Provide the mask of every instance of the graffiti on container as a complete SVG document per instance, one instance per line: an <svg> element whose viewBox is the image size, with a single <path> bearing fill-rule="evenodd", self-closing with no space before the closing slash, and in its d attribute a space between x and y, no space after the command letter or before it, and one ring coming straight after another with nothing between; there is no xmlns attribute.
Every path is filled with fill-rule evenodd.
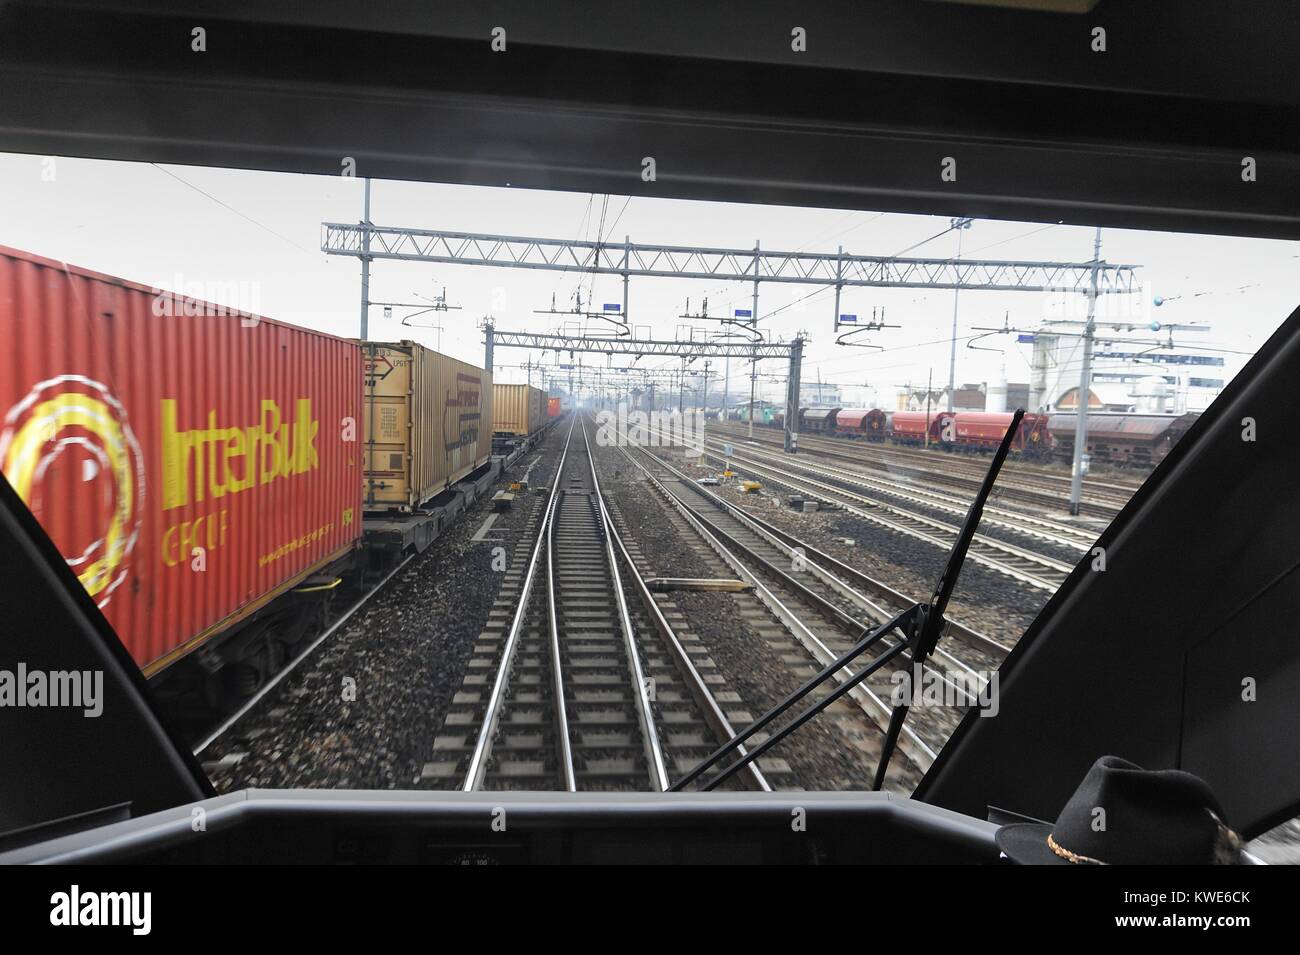
<svg viewBox="0 0 1300 955"><path fill-rule="evenodd" d="M482 382L480 376L457 372L455 390L448 389L445 399L444 434L444 449L449 454L463 447L477 447L481 423L481 404Z"/></svg>
<svg viewBox="0 0 1300 955"><path fill-rule="evenodd" d="M0 461L7 479L39 521L43 516L47 496L55 509L55 496L73 481L94 489L83 497L90 519L82 527L56 526L50 529L52 538L88 593L104 608L129 573L131 556L139 537L145 494L145 476L142 453L123 406L104 384L80 375L62 375L39 382L8 411L0 437Z"/></svg>
<svg viewBox="0 0 1300 955"><path fill-rule="evenodd" d="M364 367L367 387L373 388L377 382L384 380L397 368L394 363L386 354L375 354L371 345L371 350L367 355ZM411 361L407 360L404 364L409 365Z"/></svg>

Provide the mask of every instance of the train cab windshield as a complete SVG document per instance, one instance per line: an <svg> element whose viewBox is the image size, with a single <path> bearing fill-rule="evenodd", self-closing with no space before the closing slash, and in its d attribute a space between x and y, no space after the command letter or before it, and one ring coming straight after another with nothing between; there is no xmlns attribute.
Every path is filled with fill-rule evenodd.
<svg viewBox="0 0 1300 955"><path fill-rule="evenodd" d="M1086 574L1142 579L1160 566L1134 566L1109 527L1177 457L1300 298L1296 242L1067 225L439 184L0 154L0 327L8 353L0 377L2 474L114 636L167 730L219 795L257 788L543 793L884 791L903 796L943 790L945 747L1000 720L1006 663L1044 608ZM917 612L947 578L955 547L963 559L923 668L901 656L860 680L839 660L866 635ZM12 684L15 694L93 704L93 685L30 680L46 660ZM793 277L773 264L793 252L852 265L838 282ZM1246 449L1285 427L1269 406L1236 425ZM799 709L783 707L820 672L831 677L800 699L834 703L783 736ZM894 281L870 270L881 261L922 263L928 281ZM1284 823L1257 851L1295 859L1295 826ZM706 760L764 716L773 720L730 749L731 772ZM830 332L851 324L876 348L849 348ZM11 830L43 821L34 803L5 819ZM988 490L969 538L958 548L974 500ZM1157 561L1175 567L1183 557L1174 542ZM878 307L888 323L857 320Z"/></svg>

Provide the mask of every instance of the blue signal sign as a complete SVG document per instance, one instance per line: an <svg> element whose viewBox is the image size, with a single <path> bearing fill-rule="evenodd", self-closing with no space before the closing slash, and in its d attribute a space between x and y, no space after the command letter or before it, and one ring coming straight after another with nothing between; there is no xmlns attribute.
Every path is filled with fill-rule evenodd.
<svg viewBox="0 0 1300 955"><path fill-rule="evenodd" d="M752 311L749 309L735 309L734 314L735 317L744 318L748 318L752 317Z"/></svg>
<svg viewBox="0 0 1300 955"><path fill-rule="evenodd" d="M607 312L617 312L621 311L621 305L617 303L603 303L603 310Z"/></svg>
<svg viewBox="0 0 1300 955"><path fill-rule="evenodd" d="M841 324L853 324L857 323L857 314L841 314L839 317Z"/></svg>
<svg viewBox="0 0 1300 955"><path fill-rule="evenodd" d="M1017 339L1018 343L1034 343L1036 340L1036 334L1020 334Z"/></svg>

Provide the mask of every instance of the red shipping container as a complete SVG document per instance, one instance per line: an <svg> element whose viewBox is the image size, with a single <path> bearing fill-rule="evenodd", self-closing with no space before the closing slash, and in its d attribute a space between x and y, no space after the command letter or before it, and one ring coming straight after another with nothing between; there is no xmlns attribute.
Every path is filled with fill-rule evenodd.
<svg viewBox="0 0 1300 955"><path fill-rule="evenodd" d="M153 675L356 547L361 531L361 355L357 343L179 296L0 246L0 439L0 465L147 675Z"/></svg>
<svg viewBox="0 0 1300 955"><path fill-rule="evenodd" d="M556 418L560 416L562 412L561 403L561 399L557 397L552 397L548 399L548 418Z"/></svg>

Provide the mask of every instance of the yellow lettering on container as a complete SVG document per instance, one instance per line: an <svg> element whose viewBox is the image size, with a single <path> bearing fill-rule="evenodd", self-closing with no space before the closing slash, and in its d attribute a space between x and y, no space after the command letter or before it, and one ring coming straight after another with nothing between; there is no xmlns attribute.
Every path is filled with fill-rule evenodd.
<svg viewBox="0 0 1300 955"><path fill-rule="evenodd" d="M257 421L251 425L219 427L217 410L208 410L205 428L181 430L176 399L161 400L161 440L163 511L239 492L282 478L307 473L320 467L315 443L320 423L312 417L311 398L300 398L295 401L292 421L286 421L278 404L273 399L261 399Z"/></svg>

